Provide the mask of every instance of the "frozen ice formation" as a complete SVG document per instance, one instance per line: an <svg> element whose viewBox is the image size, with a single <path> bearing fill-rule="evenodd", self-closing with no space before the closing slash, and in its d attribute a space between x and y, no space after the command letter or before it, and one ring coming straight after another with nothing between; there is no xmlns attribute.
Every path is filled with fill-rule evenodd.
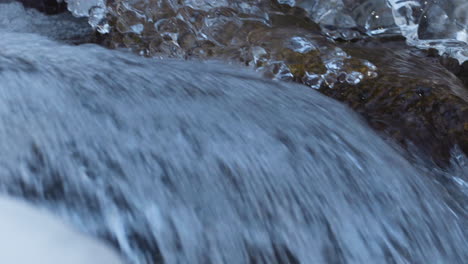
<svg viewBox="0 0 468 264"><path fill-rule="evenodd" d="M266 24L270 19L272 7L279 4L302 8L307 11L309 17L321 26L322 31L332 38L353 39L366 35L376 36L403 35L411 45L423 48L436 48L442 54L447 54L457 59L462 63L468 59L468 2L464 0L179 0L117 0L108 3L117 8L118 12L111 12L112 16L128 15L129 11L137 19L148 21L177 15L180 20L184 15L179 10L188 8L205 12L216 9L228 9L232 11L230 15L248 14L249 17L238 17L230 18L233 23L239 23L245 19L256 19ZM104 0L65 0L68 4L68 9L78 16L90 16L90 24L101 33L108 33L110 29L106 19L106 4ZM138 22L127 27L138 35L144 23ZM212 21L204 20L206 27L219 25L218 21ZM173 25L174 29L181 25ZM172 14L165 11L172 10ZM212 15L213 20L218 20Z"/></svg>
<svg viewBox="0 0 468 264"><path fill-rule="evenodd" d="M375 67L368 67L372 63L352 58L321 33L319 26L308 18L302 9L279 4L269 0L236 1L232 0L217 1L203 0L167 1L162 0L134 1L117 0L107 5L111 24L115 27L109 41L116 47L124 46L146 56L167 56L181 58L221 58L242 63L257 69L272 79L300 82L317 89L323 86L333 87L336 83L345 82L354 85L366 78L372 78L377 75Z"/></svg>
<svg viewBox="0 0 468 264"><path fill-rule="evenodd" d="M371 35L403 35L409 44L423 48L437 48L441 54L447 54L457 59L462 63L468 59L468 1L464 0L317 0L313 1L305 0L279 0L283 3L304 8L308 13L310 18L321 25L324 31L330 36L336 38L351 39L359 36L359 32Z"/></svg>
<svg viewBox="0 0 468 264"><path fill-rule="evenodd" d="M89 16L89 13L92 8L97 7L105 8L105 1L103 0L64 0L67 4L68 8L71 12L77 16Z"/></svg>
<svg viewBox="0 0 468 264"><path fill-rule="evenodd" d="M89 17L88 23L95 29L102 34L109 33L109 26L106 20L106 0L57 0L59 1L63 1L67 2L68 9L76 16L81 17Z"/></svg>

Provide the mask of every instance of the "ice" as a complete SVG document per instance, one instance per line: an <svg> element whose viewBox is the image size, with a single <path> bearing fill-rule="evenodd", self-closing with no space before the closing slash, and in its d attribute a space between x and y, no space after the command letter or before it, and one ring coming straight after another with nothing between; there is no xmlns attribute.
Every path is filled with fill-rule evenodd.
<svg viewBox="0 0 468 264"><path fill-rule="evenodd" d="M89 16L89 11L94 7L100 7L104 8L105 6L105 1L103 0L65 0L67 3L68 8L71 12L77 16Z"/></svg>
<svg viewBox="0 0 468 264"><path fill-rule="evenodd" d="M411 45L423 48L437 48L441 54L445 53L458 59L460 63L467 60L468 38L468 2L464 0L313 0L281 0L277 2L286 5L301 7L308 12L310 18L321 26L323 31L331 38L339 38L347 40L359 38L364 35L377 36L388 36L403 35ZM171 16L169 10L176 10L186 7L198 10L208 11L218 8L229 8L235 11L256 16L258 19L267 21L269 17L268 10L272 4L273 0L189 0L180 1L170 0L132 0L116 0L109 4L118 5L119 12L111 14L115 16L124 15L125 12L134 12L135 16L149 20L153 19L152 13L156 12L151 7L155 6L162 15ZM91 16L90 24L101 33L108 33L110 28L105 19L107 10L105 0L67 0L69 10L77 16ZM169 44L168 49L173 50L179 49ZM139 30L128 29L138 34ZM135 26L132 24L127 27Z"/></svg>
<svg viewBox="0 0 468 264"><path fill-rule="evenodd" d="M462 63L468 59L468 1L464 0L337 0L320 0L314 1L298 0L296 1L283 1L283 3L301 7L308 11L310 18L321 25L325 33L334 38L352 39L359 37L358 31L372 36L389 35L403 35L411 45L423 48L437 48L441 54L447 54L457 59Z"/></svg>
<svg viewBox="0 0 468 264"><path fill-rule="evenodd" d="M106 11L105 7L99 6L93 6L89 11L89 19L88 21L90 25L100 33L103 34L109 33L110 29L110 28L105 18L106 16Z"/></svg>
<svg viewBox="0 0 468 264"><path fill-rule="evenodd" d="M92 28L96 30L102 34L106 34L110 32L110 28L106 20L106 16L107 12L106 7L106 0L65 0L67 3L68 10L73 14L78 17L89 17L88 21Z"/></svg>

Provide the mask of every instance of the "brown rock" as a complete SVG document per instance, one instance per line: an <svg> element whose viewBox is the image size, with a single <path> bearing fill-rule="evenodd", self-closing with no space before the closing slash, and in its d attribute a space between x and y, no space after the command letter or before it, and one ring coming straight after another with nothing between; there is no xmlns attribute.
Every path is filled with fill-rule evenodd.
<svg viewBox="0 0 468 264"><path fill-rule="evenodd" d="M320 89L324 94L344 102L363 115L372 127L387 134L405 146L411 142L441 165L445 165L449 161L451 149L457 144L468 155L468 90L464 89L463 85L460 80L440 64L429 58L412 55L409 48L401 44L401 48L364 48L351 45L344 49L354 57L366 59L375 64L378 68L379 77L364 81L355 86L340 84L331 89L327 88Z"/></svg>

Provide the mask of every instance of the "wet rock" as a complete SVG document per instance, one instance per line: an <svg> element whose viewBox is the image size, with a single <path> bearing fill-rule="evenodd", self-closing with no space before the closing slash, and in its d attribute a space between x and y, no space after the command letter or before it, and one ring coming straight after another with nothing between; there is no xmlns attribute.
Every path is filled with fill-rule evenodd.
<svg viewBox="0 0 468 264"><path fill-rule="evenodd" d="M392 49L375 47L371 48L352 45L342 48L354 57L372 61L378 68L378 78L364 81L354 86L350 86L344 83L336 85L333 89L327 88L320 89L324 94L345 102L364 116L371 126L380 131L384 131L388 135L400 142L404 146L415 145L425 153L429 155L441 166L448 163L450 156L450 151L456 144L466 153L468 153L468 92L457 77L431 58L416 56L402 44L399 49L393 44Z"/></svg>
<svg viewBox="0 0 468 264"><path fill-rule="evenodd" d="M443 65L449 70L457 76L464 84L467 88L468 90L468 61L466 61L462 64L458 64L460 63L455 59L451 58L447 56L440 56L439 60L442 65Z"/></svg>
<svg viewBox="0 0 468 264"><path fill-rule="evenodd" d="M171 1L155 0L151 1L136 1L130 5L123 1L115 1L109 5L109 22L112 28L106 42L111 47L127 47L142 55L149 56L165 56L181 58L220 58L235 62L239 62L263 72L269 77L274 79L300 82L317 89L322 85L332 86L341 80L354 84L375 75L374 67L367 61L353 59L322 33L320 27L308 17L304 9L279 4L275 1L265 0L246 1L242 6L239 1L230 1L217 5L196 5L192 3L182 3Z"/></svg>
<svg viewBox="0 0 468 264"><path fill-rule="evenodd" d="M373 36L404 36L410 45L424 49L437 49L439 54L448 55L462 63L468 59L467 49L468 45L467 29L468 23L468 2L464 0L317 0L313 1L303 0L278 0L283 3L304 8L308 13L311 19L321 25L323 31L329 36L335 39L339 38L349 40L362 38L366 35Z"/></svg>

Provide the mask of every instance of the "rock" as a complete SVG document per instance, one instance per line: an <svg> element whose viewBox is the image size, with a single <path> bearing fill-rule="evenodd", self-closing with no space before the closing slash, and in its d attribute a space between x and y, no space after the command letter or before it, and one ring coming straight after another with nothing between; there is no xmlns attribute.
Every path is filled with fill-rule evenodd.
<svg viewBox="0 0 468 264"><path fill-rule="evenodd" d="M373 67L368 61L354 60L321 32L320 27L308 17L304 9L278 4L271 0L253 1L259 5L249 2L250 8L246 8L234 1L220 5L195 6L191 4L181 4L171 0L172 6L160 0L144 1L136 1L129 4L119 0L109 3L111 32L106 42L111 48L127 47L139 54L147 56L165 56L181 58L221 58L251 66L256 68L270 78L281 80L294 80L318 89L322 84L333 86L341 77L355 83L367 78L371 78L376 73L368 73Z"/></svg>
<svg viewBox="0 0 468 264"><path fill-rule="evenodd" d="M441 64L443 65L458 77L464 84L467 88L468 90L468 61L463 62L465 63L459 64L458 60L451 58L447 56L440 56L439 59Z"/></svg>
<svg viewBox="0 0 468 264"><path fill-rule="evenodd" d="M322 88L321 91L325 94L346 103L363 115L372 127L387 134L405 146L412 144L416 145L420 150L429 155L440 165L446 165L450 157L450 152L456 144L466 153L468 153L468 92L459 79L446 69L435 59L415 55L401 42L399 48L397 44L385 49L385 43L379 47L360 47L356 45L351 45L342 48L354 57L372 61L377 67L379 76L374 79L364 81L354 86L343 83L330 88Z"/></svg>

